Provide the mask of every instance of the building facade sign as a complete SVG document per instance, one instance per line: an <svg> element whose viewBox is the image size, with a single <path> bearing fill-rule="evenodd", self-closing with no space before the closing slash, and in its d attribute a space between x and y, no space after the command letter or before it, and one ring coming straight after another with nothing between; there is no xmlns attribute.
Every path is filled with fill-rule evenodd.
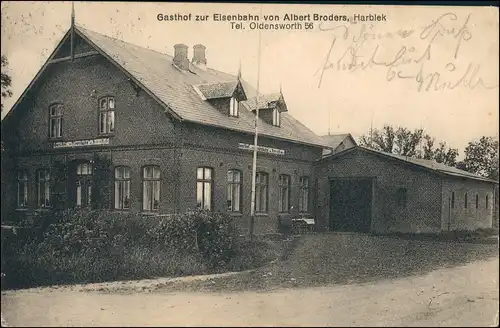
<svg viewBox="0 0 500 328"><path fill-rule="evenodd" d="M257 146L257 151L271 154L276 155L285 155L285 150L273 148L262 146ZM239 149L248 150L254 151L254 145L243 143L239 143L238 146Z"/></svg>
<svg viewBox="0 0 500 328"><path fill-rule="evenodd" d="M79 140L75 141L57 142L56 141L53 145L54 150L55 149L60 148L69 148L80 147L91 146L108 145L110 140L109 138L100 138L98 139Z"/></svg>

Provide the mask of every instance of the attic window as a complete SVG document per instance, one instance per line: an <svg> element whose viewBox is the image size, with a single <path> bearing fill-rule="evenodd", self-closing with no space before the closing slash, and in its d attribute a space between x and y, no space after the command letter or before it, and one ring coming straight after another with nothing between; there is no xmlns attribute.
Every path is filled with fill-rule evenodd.
<svg viewBox="0 0 500 328"><path fill-rule="evenodd" d="M115 99L112 97L104 97L99 100L99 134L109 134L114 132L115 121L114 117L115 117L114 113L115 109Z"/></svg>
<svg viewBox="0 0 500 328"><path fill-rule="evenodd" d="M278 109L276 108L274 108L273 111L273 124L274 126L278 126L279 128L280 124L280 113Z"/></svg>
<svg viewBox="0 0 500 328"><path fill-rule="evenodd" d="M230 116L234 117L238 117L239 115L239 102L235 97L231 97L230 100Z"/></svg>
<svg viewBox="0 0 500 328"><path fill-rule="evenodd" d="M55 104L49 107L49 137L52 138L58 138L62 137L62 120L64 107L60 104Z"/></svg>

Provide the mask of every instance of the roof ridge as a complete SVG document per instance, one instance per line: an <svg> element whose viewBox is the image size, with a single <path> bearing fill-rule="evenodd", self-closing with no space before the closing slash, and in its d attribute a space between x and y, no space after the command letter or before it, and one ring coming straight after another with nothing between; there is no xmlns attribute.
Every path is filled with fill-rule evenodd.
<svg viewBox="0 0 500 328"><path fill-rule="evenodd" d="M80 25L75 24L76 29L82 29L86 31L94 33L106 38L121 42L126 44L129 45L153 52L157 53L158 54L173 57L172 55L165 53L161 52L157 50L141 46L137 44L126 41L125 40L113 37L106 34L101 33L91 29L89 29Z"/></svg>
<svg viewBox="0 0 500 328"><path fill-rule="evenodd" d="M320 137L338 136L347 136L351 134L349 133L336 133L338 134L333 134L321 135Z"/></svg>
<svg viewBox="0 0 500 328"><path fill-rule="evenodd" d="M229 81L221 81L207 82L195 84L192 84L196 86L211 85L225 83L234 83L238 81L227 80Z"/></svg>
<svg viewBox="0 0 500 328"><path fill-rule="evenodd" d="M97 34L108 39L109 39L121 42L127 45L133 46L136 47L156 53L160 55L167 56L171 58L173 58L174 57L170 54L166 53L153 49L141 46L137 44L133 43L104 34L80 25L76 24L75 25L76 29L81 29L85 30L80 32L86 33L84 32L86 31ZM218 73L231 76L232 77L237 78L237 75L235 75L221 71L211 67L207 67L207 71L213 71L217 74ZM231 80L226 81L231 83ZM209 74L214 74L210 72L209 72Z"/></svg>

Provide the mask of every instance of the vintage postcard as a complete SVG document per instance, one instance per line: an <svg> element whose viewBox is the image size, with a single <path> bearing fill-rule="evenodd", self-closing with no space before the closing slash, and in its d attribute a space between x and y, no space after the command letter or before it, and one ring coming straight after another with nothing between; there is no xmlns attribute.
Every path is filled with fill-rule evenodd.
<svg viewBox="0 0 500 328"><path fill-rule="evenodd" d="M112 2L1 2L1 118L2 326L498 326L499 260L498 247L499 7L323 4Z"/></svg>

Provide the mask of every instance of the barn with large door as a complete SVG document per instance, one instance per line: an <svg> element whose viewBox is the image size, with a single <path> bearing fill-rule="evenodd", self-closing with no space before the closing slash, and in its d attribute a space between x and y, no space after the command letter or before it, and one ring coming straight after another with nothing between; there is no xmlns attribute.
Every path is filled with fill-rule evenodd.
<svg viewBox="0 0 500 328"><path fill-rule="evenodd" d="M357 178L334 178L329 180L330 196L329 200L330 204L329 223L329 229L336 231L349 231L370 232L371 227L371 223L373 188L373 178L366 178L361 177Z"/></svg>
<svg viewBox="0 0 500 328"><path fill-rule="evenodd" d="M491 227L494 207L494 190L495 182L461 170L428 160L418 159L382 152L360 146L356 146L324 158L317 163L317 226L319 230L362 232L435 232L450 230L470 230Z"/></svg>

